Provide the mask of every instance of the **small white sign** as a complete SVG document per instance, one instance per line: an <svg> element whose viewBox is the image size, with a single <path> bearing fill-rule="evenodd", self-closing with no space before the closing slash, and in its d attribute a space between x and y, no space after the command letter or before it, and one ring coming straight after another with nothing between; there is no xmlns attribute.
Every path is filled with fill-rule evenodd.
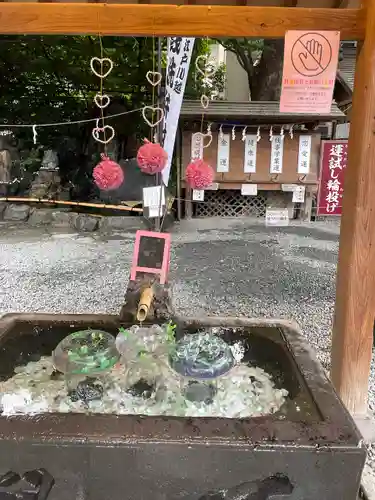
<svg viewBox="0 0 375 500"><path fill-rule="evenodd" d="M165 192L163 186L153 186L149 187L143 188L143 207L156 208L158 209L161 206L165 205Z"/></svg>
<svg viewBox="0 0 375 500"><path fill-rule="evenodd" d="M276 135L272 137L271 147L270 174L281 174L283 169L283 154L284 140L284 136Z"/></svg>
<svg viewBox="0 0 375 500"><path fill-rule="evenodd" d="M191 159L203 159L203 135L200 133L193 133L191 137Z"/></svg>
<svg viewBox="0 0 375 500"><path fill-rule="evenodd" d="M218 143L217 166L217 173L225 173L229 172L230 148L230 134L218 134Z"/></svg>
<svg viewBox="0 0 375 500"><path fill-rule="evenodd" d="M292 202L295 203L303 203L305 199L305 186L301 186L299 185L297 186L296 186L293 192Z"/></svg>
<svg viewBox="0 0 375 500"><path fill-rule="evenodd" d="M204 189L207 190L213 190L215 191L219 189L219 183L212 183L211 186L210 186Z"/></svg>
<svg viewBox="0 0 375 500"><path fill-rule="evenodd" d="M151 218L162 217L164 213L164 206L160 206L162 207L149 207L148 210L148 217Z"/></svg>
<svg viewBox="0 0 375 500"><path fill-rule="evenodd" d="M282 191L285 192L294 192L294 191L297 186L296 184L282 184L281 187Z"/></svg>
<svg viewBox="0 0 375 500"><path fill-rule="evenodd" d="M299 140L298 166L297 169L298 174L308 174L310 170L311 143L312 137L309 135L300 135Z"/></svg>
<svg viewBox="0 0 375 500"><path fill-rule="evenodd" d="M193 201L203 201L204 199L204 190L193 190L192 193L192 197Z"/></svg>
<svg viewBox="0 0 375 500"><path fill-rule="evenodd" d="M257 145L257 135L245 135L245 142L244 165L244 173L256 173L256 167Z"/></svg>
<svg viewBox="0 0 375 500"><path fill-rule="evenodd" d="M277 209L268 208L266 209L265 224L267 226L278 226L282 227L290 225L289 224L289 216L288 209Z"/></svg>
<svg viewBox="0 0 375 500"><path fill-rule="evenodd" d="M256 196L258 193L257 184L242 184L241 187L241 194L245 196Z"/></svg>

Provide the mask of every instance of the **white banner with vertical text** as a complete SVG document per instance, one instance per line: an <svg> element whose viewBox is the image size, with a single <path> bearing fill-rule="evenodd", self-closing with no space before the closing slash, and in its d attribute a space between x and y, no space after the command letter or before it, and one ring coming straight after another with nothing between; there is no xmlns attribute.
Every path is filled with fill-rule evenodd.
<svg viewBox="0 0 375 500"><path fill-rule="evenodd" d="M217 162L217 173L225 173L229 172L230 148L230 134L220 134L219 132L218 139Z"/></svg>
<svg viewBox="0 0 375 500"><path fill-rule="evenodd" d="M256 173L256 166L257 144L257 135L245 135L245 143L244 166L244 173Z"/></svg>
<svg viewBox="0 0 375 500"><path fill-rule="evenodd" d="M165 185L168 186L178 123L191 60L195 40L194 38L170 37L167 44L167 63L165 88L164 113L162 139L163 149L168 153L168 158L166 166L162 172L162 178Z"/></svg>
<svg viewBox="0 0 375 500"><path fill-rule="evenodd" d="M297 173L300 174L308 174L310 170L311 143L312 136L308 135L300 135L299 140L298 166Z"/></svg>
<svg viewBox="0 0 375 500"><path fill-rule="evenodd" d="M270 174L281 174L283 169L283 156L284 140L284 136L276 135L272 137L271 144L271 151L270 170Z"/></svg>

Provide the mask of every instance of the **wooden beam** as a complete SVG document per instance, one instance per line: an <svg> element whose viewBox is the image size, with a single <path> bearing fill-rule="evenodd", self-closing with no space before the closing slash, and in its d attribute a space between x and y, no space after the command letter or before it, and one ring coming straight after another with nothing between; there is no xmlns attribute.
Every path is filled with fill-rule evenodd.
<svg viewBox="0 0 375 500"><path fill-rule="evenodd" d="M374 194L375 180L375 71L370 69L375 67L375 0L367 0L366 37L358 55L356 70L348 154L348 164L345 175L343 210L341 225L335 314L332 343L332 359L331 376L334 385L350 412L357 415L364 414L367 409L367 396L372 348L375 302L375 198Z"/></svg>
<svg viewBox="0 0 375 500"><path fill-rule="evenodd" d="M364 39L364 12L358 9L348 10L309 8L262 7L242 6L150 5L128 4L86 4L64 3L28 3L6 2L0 4L0 34L95 34L99 32L104 35L153 36L163 36L230 37L282 38L287 30L339 30L343 40Z"/></svg>

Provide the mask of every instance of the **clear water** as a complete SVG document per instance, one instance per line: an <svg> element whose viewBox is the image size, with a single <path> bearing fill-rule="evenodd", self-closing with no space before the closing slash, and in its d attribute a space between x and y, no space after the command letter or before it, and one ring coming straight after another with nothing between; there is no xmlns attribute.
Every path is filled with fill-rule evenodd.
<svg viewBox="0 0 375 500"><path fill-rule="evenodd" d="M0 381L1 406L4 415L58 412L153 415L192 417L192 416L238 418L263 416L275 413L283 406L288 394L284 388L276 387L272 376L263 369L240 359L239 353L245 353L240 341L230 346L210 331L199 334L205 349L204 357L194 342L186 345L186 337L181 343L189 357L189 370L186 370L186 360L181 364L181 350L176 349L173 334L167 326L155 326L146 328L132 327L119 333L116 339L116 347L120 355L118 363L95 373L86 373L64 367L56 359L56 353L64 351L56 349L54 358L50 355L45 355L14 366L12 375ZM106 349L111 343L110 339L106 337Z"/></svg>

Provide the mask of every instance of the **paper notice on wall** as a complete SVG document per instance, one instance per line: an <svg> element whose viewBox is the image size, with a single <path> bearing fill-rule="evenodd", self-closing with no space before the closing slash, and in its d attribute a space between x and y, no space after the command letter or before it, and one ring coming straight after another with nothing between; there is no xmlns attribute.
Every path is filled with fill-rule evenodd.
<svg viewBox="0 0 375 500"><path fill-rule="evenodd" d="M287 208L285 209L278 209L266 208L265 225L268 226L279 227L288 226L289 224L289 213Z"/></svg>
<svg viewBox="0 0 375 500"><path fill-rule="evenodd" d="M191 137L191 159L202 159L203 157L203 136L202 134L198 132L199 133L193 133Z"/></svg>
<svg viewBox="0 0 375 500"><path fill-rule="evenodd" d="M194 45L195 38L171 37L167 39L167 60L165 90L164 107L164 115L162 137L164 150L167 152L168 158L166 166L162 172L163 184L168 185L174 149L176 134L184 93L189 71L190 63Z"/></svg>
<svg viewBox="0 0 375 500"><path fill-rule="evenodd" d="M245 196L256 196L258 193L257 184L242 184L241 187L241 194Z"/></svg>
<svg viewBox="0 0 375 500"><path fill-rule="evenodd" d="M256 173L256 167L257 145L257 135L246 135L245 138L244 167L244 173Z"/></svg>
<svg viewBox="0 0 375 500"><path fill-rule="evenodd" d="M300 135L299 140L298 166L297 170L298 174L302 174L305 175L309 173L310 169L311 145L312 137L309 135Z"/></svg>
<svg viewBox="0 0 375 500"><path fill-rule="evenodd" d="M204 190L193 190L192 193L192 197L193 201L204 201Z"/></svg>
<svg viewBox="0 0 375 500"><path fill-rule="evenodd" d="M296 186L293 192L292 202L295 203L303 203L305 199L305 186Z"/></svg>
<svg viewBox="0 0 375 500"><path fill-rule="evenodd" d="M281 174L283 169L283 156L284 140L284 136L278 135L272 136L271 145L270 174Z"/></svg>
<svg viewBox="0 0 375 500"><path fill-rule="evenodd" d="M229 172L230 150L230 134L218 134L218 142L217 165L217 173L225 173Z"/></svg>

